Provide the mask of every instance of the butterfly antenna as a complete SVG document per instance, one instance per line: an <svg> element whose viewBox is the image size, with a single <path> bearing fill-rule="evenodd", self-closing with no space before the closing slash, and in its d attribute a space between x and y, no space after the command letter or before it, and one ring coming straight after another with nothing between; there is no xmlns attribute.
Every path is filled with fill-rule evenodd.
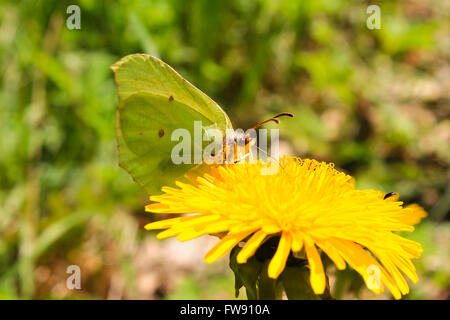
<svg viewBox="0 0 450 320"><path fill-rule="evenodd" d="M273 117L274 118L282 117L283 116L287 116L292 118L293 116L294 118L294 115L290 113L284 112L286 113L281 113Z"/></svg>
<svg viewBox="0 0 450 320"><path fill-rule="evenodd" d="M266 123L267 123L271 121L276 123L279 124L280 122L277 118L284 116L294 117L294 115L290 113L281 113L277 115L258 124L252 128L254 130Z"/></svg>

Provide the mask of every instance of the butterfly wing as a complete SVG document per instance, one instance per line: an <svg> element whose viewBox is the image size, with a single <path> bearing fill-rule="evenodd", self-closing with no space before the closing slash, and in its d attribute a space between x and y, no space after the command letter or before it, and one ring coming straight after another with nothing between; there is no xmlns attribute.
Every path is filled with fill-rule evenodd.
<svg viewBox="0 0 450 320"><path fill-rule="evenodd" d="M226 129L231 127L231 123L225 112L211 99L183 78L168 65L158 59L148 55L134 54L125 57L111 67L114 72L119 94L119 104L116 121L116 133L119 152L119 163L133 178L139 184L150 194L159 193L163 185L173 186L176 180L182 179L185 173L192 169L197 164L174 164L171 158L172 149L180 141L172 141L171 136L173 131L177 129L184 129L189 131L193 148L201 148L194 144L194 121L201 121L204 127L213 126L219 129L224 135ZM190 158L193 162L193 150Z"/></svg>

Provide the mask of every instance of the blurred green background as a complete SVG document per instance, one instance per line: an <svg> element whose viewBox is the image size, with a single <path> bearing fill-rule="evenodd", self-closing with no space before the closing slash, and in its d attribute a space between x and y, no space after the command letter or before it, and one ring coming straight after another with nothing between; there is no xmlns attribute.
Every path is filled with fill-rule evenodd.
<svg viewBox="0 0 450 320"><path fill-rule="evenodd" d="M313 1L230 0L108 1L0 1L0 298L87 299L211 299L234 298L233 278L226 256L211 266L202 262L203 256L216 240L207 237L181 244L173 239L159 241L142 227L154 218L143 211L148 198L117 165L114 125L117 96L110 65L129 53L147 53L160 57L222 106L237 128L248 128L278 112L294 112L296 117L282 121L280 127L282 152L334 162L338 167L355 176L359 187L399 192L405 203L416 202L425 207L430 215L408 237L421 242L425 251L416 264L421 279L405 299L450 299L450 186L450 106L449 102L450 82L450 3L444 0L364 1L317 0ZM351 271L336 273L330 267L331 283L336 298L390 299L387 295L376 296L360 285L362 280ZM381 30L369 30L366 26L368 4L378 4L381 8ZM68 30L66 9L72 3L81 7L81 30ZM66 268L73 263L81 268L81 290L68 290Z"/></svg>

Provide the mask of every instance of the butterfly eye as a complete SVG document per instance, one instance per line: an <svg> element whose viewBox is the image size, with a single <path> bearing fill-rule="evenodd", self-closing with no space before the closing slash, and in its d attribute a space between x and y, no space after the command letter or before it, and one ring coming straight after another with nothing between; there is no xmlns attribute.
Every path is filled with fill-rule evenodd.
<svg viewBox="0 0 450 320"><path fill-rule="evenodd" d="M210 157L215 157L215 150L212 150L210 154L212 156Z"/></svg>
<svg viewBox="0 0 450 320"><path fill-rule="evenodd" d="M398 193L393 192L389 192L391 193L387 193L384 197L383 200L385 200L397 194Z"/></svg>

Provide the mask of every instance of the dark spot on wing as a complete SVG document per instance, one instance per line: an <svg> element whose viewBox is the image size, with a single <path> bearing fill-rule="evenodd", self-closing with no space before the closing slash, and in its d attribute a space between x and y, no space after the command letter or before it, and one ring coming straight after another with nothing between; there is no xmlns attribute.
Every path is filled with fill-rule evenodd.
<svg viewBox="0 0 450 320"><path fill-rule="evenodd" d="M392 196L396 195L396 193L394 192L389 192L391 193L387 193L384 197L383 200L384 200Z"/></svg>
<svg viewBox="0 0 450 320"><path fill-rule="evenodd" d="M165 133L163 129L162 128L160 129L159 130L158 134L160 138L164 136Z"/></svg>
<svg viewBox="0 0 450 320"><path fill-rule="evenodd" d="M174 99L174 98L171 94L169 97L169 101L173 101Z"/></svg>

